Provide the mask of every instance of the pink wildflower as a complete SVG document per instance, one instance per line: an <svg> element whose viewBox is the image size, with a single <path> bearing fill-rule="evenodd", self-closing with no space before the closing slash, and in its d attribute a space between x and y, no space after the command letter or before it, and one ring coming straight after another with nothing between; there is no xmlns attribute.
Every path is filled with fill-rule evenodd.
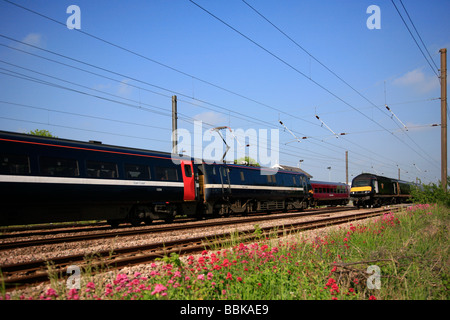
<svg viewBox="0 0 450 320"><path fill-rule="evenodd" d="M54 298L58 297L58 295L54 289L50 288L49 288L46 293L47 296L50 297L56 297Z"/></svg>
<svg viewBox="0 0 450 320"><path fill-rule="evenodd" d="M160 284L156 284L154 291L150 294L154 295L158 293L162 293L162 294L163 296L167 294L167 293L163 294L162 292L167 290L167 287L163 286L165 285Z"/></svg>
<svg viewBox="0 0 450 320"><path fill-rule="evenodd" d="M76 289L70 289L68 293L68 300L79 300L78 290Z"/></svg>

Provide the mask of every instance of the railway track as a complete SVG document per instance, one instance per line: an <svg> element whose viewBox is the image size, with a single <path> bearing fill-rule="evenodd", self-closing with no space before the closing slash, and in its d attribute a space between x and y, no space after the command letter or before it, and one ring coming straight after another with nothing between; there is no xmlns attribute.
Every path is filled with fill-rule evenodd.
<svg viewBox="0 0 450 320"><path fill-rule="evenodd" d="M146 234L170 231L192 229L202 227L207 227L231 225L282 219L299 217L331 213L337 213L343 211L357 210L353 207L336 207L334 208L329 208L312 210L294 213L278 215L274 214L261 216L261 215L237 219L238 218L214 219L190 223L172 224L167 224L160 226L143 227L136 229L127 228L123 230L117 230L111 231L111 229L103 230L99 232L77 235L64 236L52 238L12 241L0 243L0 251L9 250L17 248L62 243L111 238ZM80 231L88 232L90 229L81 229Z"/></svg>
<svg viewBox="0 0 450 320"><path fill-rule="evenodd" d="M90 270L105 270L146 263L174 252L180 254L187 254L218 247L225 243L230 243L231 235L229 231L211 236L202 236L179 240L174 240L117 249L98 252L86 260L86 254L74 255L51 259L51 269L62 276L66 275L68 267L72 265L83 268L89 265ZM254 241L265 235L282 235L295 231L319 228L368 218L401 209L390 208L390 209L365 210L338 216L317 216L313 220L293 222L284 226L259 228L259 232L255 234L255 228L250 228L240 233L238 238L240 242ZM49 260L41 260L32 262L0 266L6 290L11 290L28 285L49 281Z"/></svg>

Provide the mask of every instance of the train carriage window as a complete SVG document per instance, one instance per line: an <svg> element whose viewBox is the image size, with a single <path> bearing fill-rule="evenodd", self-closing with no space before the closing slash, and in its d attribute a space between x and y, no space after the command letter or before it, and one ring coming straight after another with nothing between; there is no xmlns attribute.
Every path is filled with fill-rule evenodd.
<svg viewBox="0 0 450 320"><path fill-rule="evenodd" d="M240 175L241 181L245 181L244 172L242 171L240 171Z"/></svg>
<svg viewBox="0 0 450 320"><path fill-rule="evenodd" d="M206 170L206 174L209 176L213 176L217 175L217 173L216 166L212 165L209 165L205 166Z"/></svg>
<svg viewBox="0 0 450 320"><path fill-rule="evenodd" d="M99 178L105 178L109 179L118 178L117 167L118 166L114 163L105 162L93 161L86 161L86 172L88 177Z"/></svg>
<svg viewBox="0 0 450 320"><path fill-rule="evenodd" d="M166 181L178 181L178 173L176 169L177 168L163 167L157 167L155 168L156 174L156 178L157 180Z"/></svg>
<svg viewBox="0 0 450 320"><path fill-rule="evenodd" d="M185 164L184 166L185 176L188 177L192 177L192 169L190 164Z"/></svg>
<svg viewBox="0 0 450 320"><path fill-rule="evenodd" d="M46 175L52 176L67 177L72 177L79 176L79 171L78 164L77 160L73 159L69 159L52 157L40 157L40 173Z"/></svg>
<svg viewBox="0 0 450 320"><path fill-rule="evenodd" d="M30 172L29 158L25 155L0 154L0 174L29 174Z"/></svg>
<svg viewBox="0 0 450 320"><path fill-rule="evenodd" d="M126 179L137 180L150 180L150 174L149 167L145 165L125 164L125 173Z"/></svg>

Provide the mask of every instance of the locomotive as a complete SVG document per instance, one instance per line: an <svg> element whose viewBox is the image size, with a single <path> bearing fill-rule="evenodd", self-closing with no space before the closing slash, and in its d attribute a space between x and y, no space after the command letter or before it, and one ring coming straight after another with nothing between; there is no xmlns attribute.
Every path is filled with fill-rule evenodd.
<svg viewBox="0 0 450 320"><path fill-rule="evenodd" d="M0 131L0 193L2 197L2 208L0 214L0 225L9 225L88 220L106 220L113 226L126 222L136 225L162 219L169 223L177 214L200 218L206 215L225 216L236 213L283 211L294 209L302 210L311 204L312 192L309 178L303 173L284 170L274 171L272 175L262 174L260 167L221 163L209 163L188 157L173 157L170 153L107 145L95 141L84 142Z"/></svg>
<svg viewBox="0 0 450 320"><path fill-rule="evenodd" d="M350 196L354 206L361 207L359 206L378 207L382 205L402 203L410 201L411 188L415 185L412 183L368 173L362 173L354 178L352 181Z"/></svg>

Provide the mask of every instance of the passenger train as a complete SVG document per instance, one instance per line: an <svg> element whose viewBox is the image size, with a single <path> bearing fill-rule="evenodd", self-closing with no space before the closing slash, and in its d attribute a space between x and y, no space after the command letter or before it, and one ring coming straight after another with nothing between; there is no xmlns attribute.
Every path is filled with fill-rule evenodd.
<svg viewBox="0 0 450 320"><path fill-rule="evenodd" d="M305 174L280 170L273 175L262 175L259 167L230 164L212 164L183 157L173 159L169 153L106 145L96 142L84 142L0 131L0 193L2 197L2 207L0 215L0 225L8 225L87 220L107 220L113 227L124 221L136 225L158 219L172 221L177 214L198 217L206 215L226 216L230 214L305 208L309 206L311 194L309 180Z"/></svg>
<svg viewBox="0 0 450 320"><path fill-rule="evenodd" d="M354 205L358 207L364 206L371 207L378 207L382 205L394 204L406 202L410 201L411 188L416 184L408 182L367 173L362 173L354 178L352 181L351 194L351 199Z"/></svg>
<svg viewBox="0 0 450 320"><path fill-rule="evenodd" d="M211 163L188 157L174 157L169 153L108 145L93 141L85 142L0 131L0 191L1 197L0 226L69 221L106 220L113 226L126 222L135 226L161 219L170 222L178 215L201 218L207 216L227 216L233 214L245 214L253 212L284 212L288 210L299 210L320 205L346 205L350 197L349 188L345 184L311 181L303 171L280 169L268 175L266 167L263 174L261 167L226 163ZM366 204L369 194L364 194L365 199L360 199L358 192L370 191L367 185L364 189L352 189L352 195L359 204ZM369 176L370 190L384 190L382 185L376 186ZM361 188L363 179L354 179L355 188ZM404 187L398 183L397 190Z"/></svg>

